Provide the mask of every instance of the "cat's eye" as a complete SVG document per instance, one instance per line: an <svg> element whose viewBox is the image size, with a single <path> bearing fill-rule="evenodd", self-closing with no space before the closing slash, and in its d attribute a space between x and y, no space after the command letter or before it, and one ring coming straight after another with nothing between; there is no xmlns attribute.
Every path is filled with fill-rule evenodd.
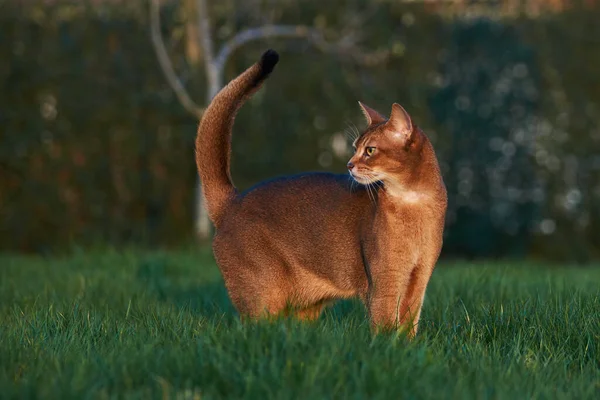
<svg viewBox="0 0 600 400"><path fill-rule="evenodd" d="M367 155L368 156L372 156L375 151L375 147L366 147L365 152Z"/></svg>

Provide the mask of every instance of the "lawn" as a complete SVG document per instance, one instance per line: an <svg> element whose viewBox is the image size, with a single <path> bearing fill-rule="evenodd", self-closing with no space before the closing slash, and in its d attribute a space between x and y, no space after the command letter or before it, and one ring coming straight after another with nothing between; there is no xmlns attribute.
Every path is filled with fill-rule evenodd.
<svg viewBox="0 0 600 400"><path fill-rule="evenodd" d="M69 256L46 258L0 255L0 398L140 398L207 399L234 398L441 399L499 399L600 398L600 267L548 267L518 263L441 263L433 275L427 294L420 331L416 340L408 343L402 336L371 336L362 306L357 302L340 302L313 324L286 320L242 325L235 315L209 250L171 252L113 251L76 252Z"/></svg>

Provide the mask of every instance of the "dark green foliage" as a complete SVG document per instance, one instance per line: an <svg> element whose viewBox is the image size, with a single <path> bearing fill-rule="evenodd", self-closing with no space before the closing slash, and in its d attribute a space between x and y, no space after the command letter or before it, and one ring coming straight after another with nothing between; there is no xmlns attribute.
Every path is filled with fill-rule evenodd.
<svg viewBox="0 0 600 400"><path fill-rule="evenodd" d="M173 233L189 221L192 202L194 171L192 165L194 132L197 122L183 111L165 85L149 40L145 22L125 12L108 16L72 10L75 14L89 17L65 18L60 13L70 7L41 8L32 6L21 11L8 7L8 12L0 14L0 26L3 33L0 46L0 81L3 85L0 161L8 171L0 176L2 213L2 247L40 250L74 241L85 243L99 240L120 241L174 241L187 236L187 232ZM177 161L189 158L189 163Z"/></svg>
<svg viewBox="0 0 600 400"><path fill-rule="evenodd" d="M600 395L600 298L598 269L554 268L523 264L441 264L434 274L429 288L418 340L412 343L395 336L371 337L361 304L345 301L330 309L314 325L287 321L242 325L236 317L208 250L191 253L151 253L107 251L75 254L59 259L0 256L0 398L161 398L165 392L172 398L192 398L195 393L203 398L362 398L551 399L593 399Z"/></svg>
<svg viewBox="0 0 600 400"><path fill-rule="evenodd" d="M312 170L344 171L347 155L334 153L331 139L352 124L363 125L357 99L387 114L393 101L401 103L433 140L442 164L450 198L444 255L475 256L528 255L584 261L599 257L600 195L600 160L599 156L600 82L598 77L599 5L569 10L560 14L490 20L446 19L422 6L393 1L346 1L340 14L340 2L304 1L215 2L211 7L216 44L221 44L240 29L269 22L313 24L325 29L329 38L351 25L352 15L362 15L366 27L359 32L366 50L392 49L392 56L383 64L367 67L335 55L320 53L304 41L274 40L250 44L237 52L226 67L225 76L230 80L270 47L281 53L281 62L265 87L241 110L233 137L233 179L240 189L276 175ZM195 170L192 144L198 122L181 108L160 71L150 42L146 1L129 1L126 5L89 7L67 1L45 6L1 0L0 29L0 248L44 253L75 243L85 245L101 242L167 245L192 237ZM200 104L206 95L203 70L192 70L185 60L183 20L177 1L163 7L163 33L176 69Z"/></svg>
<svg viewBox="0 0 600 400"><path fill-rule="evenodd" d="M528 248L527 240L539 214L541 199L536 199L535 194L542 189L535 178L535 166L531 156L535 143L534 132L528 132L539 107L539 75L534 57L534 47L521 42L516 27L488 20L479 20L469 23L452 25L447 28L451 45L439 54L439 74L436 78L439 89L433 92L430 102L431 112L436 125L446 140L439 140L438 155L443 161L444 176L449 192L449 203L445 247L446 252L471 256L525 255Z"/></svg>
<svg viewBox="0 0 600 400"><path fill-rule="evenodd" d="M600 46L600 26L596 22L600 14L600 3L596 2L592 9L574 9L558 15L549 16L538 25L521 23L521 30L524 41L536 47L543 80L540 93L543 107L538 126L536 156L538 182L545 183L544 215L556 220L556 234L535 239L535 249L542 249L548 257L583 261L600 256L597 237L600 237L600 158L598 150L600 146L600 76L594 67L600 63L600 53L591 50Z"/></svg>

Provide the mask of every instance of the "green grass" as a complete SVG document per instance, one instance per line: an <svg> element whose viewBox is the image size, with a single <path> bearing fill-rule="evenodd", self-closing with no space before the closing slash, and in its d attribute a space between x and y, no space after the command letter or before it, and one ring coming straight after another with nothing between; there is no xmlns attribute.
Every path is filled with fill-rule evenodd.
<svg viewBox="0 0 600 400"><path fill-rule="evenodd" d="M155 253L106 251L75 254L67 257L48 259L0 255L0 398L9 398L203 398L297 398L380 399L457 398L497 399L600 398L600 268L551 268L522 264L441 264L431 279L418 338L410 344L402 336L371 336L361 303L343 302L330 309L313 325L288 320L242 325L235 315L209 250L193 252Z"/></svg>

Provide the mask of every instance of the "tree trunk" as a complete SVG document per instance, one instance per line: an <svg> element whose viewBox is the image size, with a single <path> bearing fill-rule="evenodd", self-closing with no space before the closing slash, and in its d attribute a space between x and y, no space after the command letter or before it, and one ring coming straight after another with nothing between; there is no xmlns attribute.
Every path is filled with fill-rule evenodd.
<svg viewBox="0 0 600 400"><path fill-rule="evenodd" d="M182 7L183 16L185 20L186 44L185 48L187 61L194 72L194 76L200 76L203 66L203 54L202 47L197 33L199 28L196 16L198 15L196 0L185 0ZM202 240L206 240L210 238L211 234L211 225L204 202L199 176L197 176L195 186L194 209L194 227L197 237Z"/></svg>
<svg viewBox="0 0 600 400"><path fill-rule="evenodd" d="M207 211L204 204L204 199L201 186L200 179L198 178L196 179L195 202L195 225L196 233L199 239L204 240L210 238L211 232L211 224L208 215Z"/></svg>

